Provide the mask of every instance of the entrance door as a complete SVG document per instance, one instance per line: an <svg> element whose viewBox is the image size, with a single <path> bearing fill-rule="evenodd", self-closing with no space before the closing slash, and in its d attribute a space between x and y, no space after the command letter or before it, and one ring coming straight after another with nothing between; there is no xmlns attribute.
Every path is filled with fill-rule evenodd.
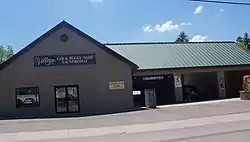
<svg viewBox="0 0 250 142"><path fill-rule="evenodd" d="M65 113L80 112L79 99L79 90L77 85L71 86L55 86L55 97L56 113Z"/></svg>

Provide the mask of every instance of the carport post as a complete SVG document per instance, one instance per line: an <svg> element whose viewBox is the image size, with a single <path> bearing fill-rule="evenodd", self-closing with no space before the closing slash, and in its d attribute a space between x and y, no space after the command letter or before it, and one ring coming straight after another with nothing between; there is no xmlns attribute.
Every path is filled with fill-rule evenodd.
<svg viewBox="0 0 250 142"><path fill-rule="evenodd" d="M180 73L173 73L174 79L175 94L176 102L178 103L183 102L183 91L182 86L183 88L183 83L182 74Z"/></svg>
<svg viewBox="0 0 250 142"><path fill-rule="evenodd" d="M226 91L225 82L224 71L221 71L217 72L217 78L218 84L219 98L221 99L226 98Z"/></svg>

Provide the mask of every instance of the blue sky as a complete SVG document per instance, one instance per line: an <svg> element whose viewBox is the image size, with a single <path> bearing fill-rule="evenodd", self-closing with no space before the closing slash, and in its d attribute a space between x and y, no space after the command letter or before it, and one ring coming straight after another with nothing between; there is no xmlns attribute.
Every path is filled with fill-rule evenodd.
<svg viewBox="0 0 250 142"><path fill-rule="evenodd" d="M250 32L250 20L249 16L243 16L250 10L250 6L242 6L218 4L213 4L194 2L190 2L187 0L2 0L0 4L1 5L0 14L0 45L12 45L16 53L18 51L63 20L65 20L96 39L104 43L111 42L132 42L155 41L174 41L181 30L185 31L193 41L200 41L235 40L238 35L242 35L246 32ZM241 2L249 2L249 0L241 0Z"/></svg>

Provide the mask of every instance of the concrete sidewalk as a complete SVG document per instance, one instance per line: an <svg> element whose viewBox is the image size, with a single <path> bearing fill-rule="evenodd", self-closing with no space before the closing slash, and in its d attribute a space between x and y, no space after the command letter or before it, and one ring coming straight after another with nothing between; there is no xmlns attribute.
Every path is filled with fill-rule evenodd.
<svg viewBox="0 0 250 142"><path fill-rule="evenodd" d="M67 139L57 139L33 141L24 141L27 142L82 142L225 142L249 142L250 128L250 121L238 121L234 122L206 125L194 127L189 127L178 129L172 129L159 131L155 131L139 133L133 133L125 134L127 133L109 135L94 137L71 138Z"/></svg>
<svg viewBox="0 0 250 142"><path fill-rule="evenodd" d="M34 140L59 139L79 138L88 137L95 137L108 135L121 134L126 134L139 133L156 131L171 130L183 128L195 127L207 125L211 125L224 123L239 122L243 121L250 120L250 113L243 113L239 114L234 114L215 116L210 117L198 118L182 120L162 122L155 123L139 124L130 125L122 126L104 127L98 128L73 129L68 129L56 130L46 131L28 132L6 133L1 133L0 136L0 141L8 142L9 141L13 142L28 141Z"/></svg>
<svg viewBox="0 0 250 142"><path fill-rule="evenodd" d="M77 129L94 128L107 127L129 125L140 124L155 123L180 120L196 118L212 116L223 115L231 114L244 113L250 112L250 101L243 101L236 99L232 100L219 102L213 102L202 104L193 104L168 107L164 107L157 109L131 112L114 114L109 115L95 116L89 117L67 118L45 119L31 120L33 119L23 120L4 120L0 121L0 133L9 133L24 132L45 131L56 130Z"/></svg>

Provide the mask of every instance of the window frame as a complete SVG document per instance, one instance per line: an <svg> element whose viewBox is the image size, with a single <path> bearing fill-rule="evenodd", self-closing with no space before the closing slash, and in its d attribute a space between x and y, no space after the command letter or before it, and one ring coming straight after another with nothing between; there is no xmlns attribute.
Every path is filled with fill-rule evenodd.
<svg viewBox="0 0 250 142"><path fill-rule="evenodd" d="M31 108L40 107L40 91L38 86L34 86L36 87L23 87L15 88L15 96L16 104L16 108ZM33 88L37 89L38 93L37 91L38 100L39 100L37 104L33 105L28 106L30 105L24 105L18 106L17 98L18 94L19 96L23 96L19 94L18 90L23 89L33 89Z"/></svg>
<svg viewBox="0 0 250 142"><path fill-rule="evenodd" d="M80 113L80 105L79 90L79 85L57 85L59 86L54 86L54 96L55 112L58 114L63 114L76 113ZM65 89L65 93L67 102L67 106L65 107L67 107L67 111L63 112L58 112L57 109L57 102L56 89L58 88L63 88ZM68 103L69 101L68 92L67 88L70 87L76 87L77 91L77 101L76 101L78 105L78 111L71 111L70 112Z"/></svg>

